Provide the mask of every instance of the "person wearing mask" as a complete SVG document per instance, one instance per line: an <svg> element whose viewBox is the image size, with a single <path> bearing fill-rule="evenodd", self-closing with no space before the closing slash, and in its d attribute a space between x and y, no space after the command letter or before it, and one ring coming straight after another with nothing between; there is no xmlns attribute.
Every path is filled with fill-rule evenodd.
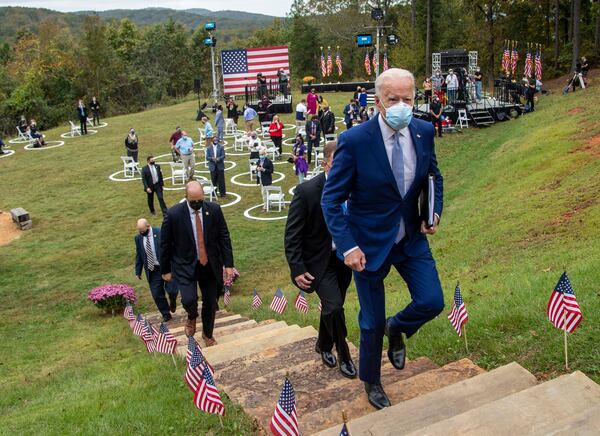
<svg viewBox="0 0 600 436"><path fill-rule="evenodd" d="M267 149L263 146L259 146L259 159L257 163L256 171L257 175L257 183L261 185L261 189L264 187L272 185L272 175L274 168L272 161L268 158L267 153ZM263 200L265 203L262 210L266 210L266 205L265 192L263 189Z"/></svg>
<svg viewBox="0 0 600 436"><path fill-rule="evenodd" d="M347 131L348 130L353 126L353 122L355 118L358 108L356 104L356 99L352 98L349 103L345 106L343 111L344 117L344 122L346 126Z"/></svg>
<svg viewBox="0 0 600 436"><path fill-rule="evenodd" d="M442 138L442 132L443 128L442 123L442 106L440 102L439 97L435 95L431 104L429 108L429 114L433 125L435 130L436 126L438 130L438 136Z"/></svg>
<svg viewBox="0 0 600 436"><path fill-rule="evenodd" d="M214 131L212 126L210 122L206 116L202 116L201 120L204 126L204 130L205 142L206 146L210 145L212 142L214 135Z"/></svg>
<svg viewBox="0 0 600 436"><path fill-rule="evenodd" d="M306 112L307 114L306 100L302 99L300 103L297 104L295 111L295 119L296 129L295 134L298 134L300 130L305 126L306 122Z"/></svg>
<svg viewBox="0 0 600 436"><path fill-rule="evenodd" d="M476 101L479 102L482 100L482 77L481 68L477 66L475 73L473 77L475 85L475 93Z"/></svg>
<svg viewBox="0 0 600 436"><path fill-rule="evenodd" d="M432 82L430 77L426 77L423 83L423 87L425 102L426 104L430 104L432 100Z"/></svg>
<svg viewBox="0 0 600 436"><path fill-rule="evenodd" d="M219 143L223 143L224 135L224 128L225 124L223 114L223 108L220 104L219 106L218 104L217 109L215 116L215 125L217 129L217 135L216 137Z"/></svg>
<svg viewBox="0 0 600 436"><path fill-rule="evenodd" d="M355 92L354 91L353 96L352 98L356 101L358 101L360 95L362 91L362 87L361 86L357 86L357 88Z"/></svg>
<svg viewBox="0 0 600 436"><path fill-rule="evenodd" d="M34 147L37 148L42 146L45 145L44 135L40 132L37 126L35 119L31 119L30 123L28 127L29 134L34 141Z"/></svg>
<svg viewBox="0 0 600 436"><path fill-rule="evenodd" d="M163 190L164 184L163 177L160 165L156 164L154 157L151 155L147 157L147 165L142 168L142 181L147 197L148 206L151 214L156 215L154 204L154 196L156 193L163 216L166 212L167 208L163 196Z"/></svg>
<svg viewBox="0 0 600 436"><path fill-rule="evenodd" d="M286 225L284 242L286 258L290 269L293 284L305 292L316 292L321 302L321 310L319 332L315 349L326 366L332 368L338 366L343 376L353 379L357 377L357 370L352 360L346 339L347 331L343 306L348 288L352 278L352 271L336 253L336 250L324 219L320 203L323 188L331 167L336 146L335 140L324 145L324 158L321 162L324 171L310 180L297 186L294 191L294 196L290 206ZM332 352L334 345L337 351L337 359Z"/></svg>
<svg viewBox="0 0 600 436"><path fill-rule="evenodd" d="M444 77L439 70L433 75L432 80L432 84L433 94L438 96L438 98L442 103L444 100L444 96L443 87L445 83Z"/></svg>
<svg viewBox="0 0 600 436"><path fill-rule="evenodd" d="M287 98L288 92L288 81L289 83L288 77L283 68L280 68L280 69L277 74L278 77L279 91L284 98L285 99Z"/></svg>
<svg viewBox="0 0 600 436"><path fill-rule="evenodd" d="M267 80L266 77L261 73L257 73L257 90L258 97L261 101L266 96L268 100Z"/></svg>
<svg viewBox="0 0 600 436"><path fill-rule="evenodd" d="M134 162L138 163L138 153L139 149L138 146L139 140L134 128L131 128L127 136L126 137L124 142L126 150L127 156L132 157Z"/></svg>
<svg viewBox="0 0 600 436"><path fill-rule="evenodd" d="M269 127L269 134L272 141L274 145L278 150L280 157L282 154L282 148L283 124L280 120L279 116L275 115Z"/></svg>
<svg viewBox="0 0 600 436"><path fill-rule="evenodd" d="M326 99L324 99L322 95L319 95L317 100L318 104L318 114L317 114L320 121L322 119L323 111L324 113L324 108L329 106L329 104Z"/></svg>
<svg viewBox="0 0 600 436"><path fill-rule="evenodd" d="M306 137L308 157L308 164L310 165L311 161L311 157L313 148L318 148L320 143L321 137L321 127L317 115L313 115L309 121L306 126Z"/></svg>
<svg viewBox="0 0 600 436"><path fill-rule="evenodd" d="M448 103L452 105L455 104L456 100L459 83L458 78L452 69L450 69L448 74L445 80L447 85Z"/></svg>
<svg viewBox="0 0 600 436"><path fill-rule="evenodd" d="M152 296L157 308L161 314L163 322L169 322L172 318L172 313L176 312L177 304L177 286L175 282L169 283L164 281L161 272L161 261L164 261L161 255L161 229L157 227L152 227L146 219L142 218L138 220L136 225L137 231L134 241L136 249L135 270L135 275L140 281L142 278L142 270L144 270ZM165 296L165 292L168 296L168 302Z"/></svg>
<svg viewBox="0 0 600 436"><path fill-rule="evenodd" d="M307 108L307 116L316 115L318 114L318 94L317 96L316 91L313 87L306 96Z"/></svg>
<svg viewBox="0 0 600 436"><path fill-rule="evenodd" d="M175 130L170 137L169 142L171 147L171 151L173 162L177 162L180 160L179 153L176 147L176 145L179 140L182 136L182 132L180 126L177 126Z"/></svg>
<svg viewBox="0 0 600 436"><path fill-rule="evenodd" d="M186 172L186 179L189 180L193 177L195 165L194 146L193 140L188 136L186 131L182 131L182 136L177 142L175 147L180 157Z"/></svg>
<svg viewBox="0 0 600 436"><path fill-rule="evenodd" d="M163 280L167 282L176 281L181 295L181 303L187 314L187 320L183 331L189 338L195 335L198 312L198 287L200 288L202 299L201 315L203 332L202 337L207 347L218 344L213 334L217 306L218 290L223 288L223 283L233 279L234 272L234 260L230 234L220 206L216 203L204 200L204 192L201 184L196 180L186 183L186 201L179 203L168 210L162 224L161 235L161 271Z"/></svg>
<svg viewBox="0 0 600 436"><path fill-rule="evenodd" d="M88 112L86 107L84 104L82 99L79 99L78 104L76 109L78 118L80 123L80 131L82 135L88 134L87 133L87 120Z"/></svg>
<svg viewBox="0 0 600 436"><path fill-rule="evenodd" d="M100 125L99 113L100 109L100 105L96 97L94 95L89 103L89 107L92 112L93 120L93 126Z"/></svg>
<svg viewBox="0 0 600 436"><path fill-rule="evenodd" d="M374 107L370 107L368 110L368 118L369 120L373 118L376 115Z"/></svg>
<svg viewBox="0 0 600 436"><path fill-rule="evenodd" d="M29 125L24 115L21 115L21 116L17 125L17 127L20 133L24 135L25 135L28 129Z"/></svg>
<svg viewBox="0 0 600 436"><path fill-rule="evenodd" d="M260 123L261 123L270 121L272 104L269 100L265 94L259 103L258 102L257 111Z"/></svg>
<svg viewBox="0 0 600 436"><path fill-rule="evenodd" d="M588 85L587 78L589 70L589 64L587 59L584 55L582 58L581 56L581 73L583 78L584 84L587 88Z"/></svg>
<svg viewBox="0 0 600 436"><path fill-rule="evenodd" d="M308 164L306 160L306 147L304 144L303 136L299 133L296 137L295 143L293 147L292 154L293 164L294 162L295 173L298 177L299 183L303 183L304 179L307 175L308 171Z"/></svg>
<svg viewBox="0 0 600 436"><path fill-rule="evenodd" d="M257 116L257 112L247 103L243 114L245 122L246 132L249 133L255 129L254 124L255 120Z"/></svg>
<svg viewBox="0 0 600 436"><path fill-rule="evenodd" d="M321 118L321 124L322 130L324 135L335 134L335 114L331 111L329 106L325 106L323 109L323 114Z"/></svg>
<svg viewBox="0 0 600 436"><path fill-rule="evenodd" d="M253 131L248 134L249 139L248 140L248 144L250 151L250 155L249 159L258 159L259 155L258 149L262 144L262 143L256 132L257 131Z"/></svg>
<svg viewBox="0 0 600 436"><path fill-rule="evenodd" d="M227 118L232 119L233 119L234 122L237 127L239 115L238 114L238 106L233 98L229 98L228 102L227 103Z"/></svg>
<svg viewBox="0 0 600 436"><path fill-rule="evenodd" d="M535 93L537 92L536 87L536 82L534 78L529 79L525 78L524 81L526 101L526 106L528 106L530 112L535 111Z"/></svg>
<svg viewBox="0 0 600 436"><path fill-rule="evenodd" d="M223 145L219 143L217 138L215 136L211 145L208 146L206 152L206 159L208 163L208 167L211 175L211 179L213 187L218 188L219 196L224 198L226 194L225 179L225 168L224 164L225 156L225 150Z"/></svg>

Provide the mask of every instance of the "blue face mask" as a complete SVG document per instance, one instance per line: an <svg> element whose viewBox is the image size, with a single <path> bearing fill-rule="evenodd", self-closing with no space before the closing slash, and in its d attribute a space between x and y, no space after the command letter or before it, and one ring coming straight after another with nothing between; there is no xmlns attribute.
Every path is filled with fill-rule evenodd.
<svg viewBox="0 0 600 436"><path fill-rule="evenodd" d="M385 120L390 127L395 130L399 130L404 128L408 126L412 119L412 107L404 103L399 102L387 108L383 107L386 109Z"/></svg>

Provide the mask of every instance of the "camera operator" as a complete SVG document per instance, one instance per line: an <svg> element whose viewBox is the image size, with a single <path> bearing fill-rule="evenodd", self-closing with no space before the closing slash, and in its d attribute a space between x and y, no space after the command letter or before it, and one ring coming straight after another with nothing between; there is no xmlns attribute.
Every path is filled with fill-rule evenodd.
<svg viewBox="0 0 600 436"><path fill-rule="evenodd" d="M288 84L289 80L288 77L283 68L282 68L277 72L279 86L279 90L285 99L287 98L288 88Z"/></svg>

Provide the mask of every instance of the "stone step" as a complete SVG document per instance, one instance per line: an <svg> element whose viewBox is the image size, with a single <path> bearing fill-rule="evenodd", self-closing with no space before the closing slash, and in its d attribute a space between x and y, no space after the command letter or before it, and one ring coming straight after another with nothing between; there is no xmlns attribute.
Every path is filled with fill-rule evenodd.
<svg viewBox="0 0 600 436"><path fill-rule="evenodd" d="M220 335L218 340L219 344L227 343L243 338L254 336L263 333L263 332L279 330L287 326L287 324L284 320L271 323L267 323L250 329L246 329L233 333L224 336Z"/></svg>
<svg viewBox="0 0 600 436"><path fill-rule="evenodd" d="M225 325L221 327L215 327L213 334L214 337L217 338L240 331L253 328L259 324L254 320L246 320L233 324ZM174 335L178 341L178 346L187 346L188 340L185 334L182 329L177 335ZM201 329L197 329L195 336L196 340L203 346L202 334Z"/></svg>
<svg viewBox="0 0 600 436"><path fill-rule="evenodd" d="M232 361L238 358L257 353L267 348L276 348L283 345L311 337L315 337L317 333L315 329L311 326L300 328L297 326L289 326L283 329L267 333L277 333L275 336L271 335L266 335L260 339L250 338L244 338L250 340L244 343L244 347L240 347L239 342L235 341L218 346L206 348L204 350L204 354L206 358L212 365L216 365Z"/></svg>
<svg viewBox="0 0 600 436"><path fill-rule="evenodd" d="M540 432L536 431L531 434L535 436L571 436L575 435L580 436L597 436L600 432L600 405L595 405L579 413L553 424L551 429L544 429Z"/></svg>
<svg viewBox="0 0 600 436"><path fill-rule="evenodd" d="M422 358L412 361L408 361L404 369L400 371L394 369L392 374L396 374L397 379L386 378L383 374L389 362L382 366L382 383L393 406L402 402L469 378L484 372L483 370L468 359L463 359L456 362L452 362L440 368L435 366L424 371L420 368L411 369L411 364L425 366L429 365L427 358ZM338 424L341 429L342 411L346 411L349 418L354 419L373 413L375 409L369 404L362 382L354 385L343 386L339 391L334 393L336 401L332 401L330 405L318 411L300 418L303 423L302 432L308 434L315 433Z"/></svg>
<svg viewBox="0 0 600 436"><path fill-rule="evenodd" d="M428 425L464 412L536 385L536 380L534 376L515 362L496 369L450 385L382 410L374 412L357 419L351 419L348 423L349 430L353 436L381 435L399 433L399 427L404 434ZM319 436L338 436L341 426L341 418L338 424L320 433Z"/></svg>
<svg viewBox="0 0 600 436"><path fill-rule="evenodd" d="M237 314L228 314L227 316L218 318L215 319L215 328L238 323L243 321L247 321L249 319ZM174 326L169 328L171 333L176 336L184 334L185 320L180 325ZM196 330L200 331L202 327L202 323L200 317L198 317L196 326Z"/></svg>
<svg viewBox="0 0 600 436"><path fill-rule="evenodd" d="M513 394L452 417L421 428L409 434L414 435L471 435L546 434L554 428L554 423L566 420L585 409L600 404L600 386L580 372L576 371L522 391Z"/></svg>

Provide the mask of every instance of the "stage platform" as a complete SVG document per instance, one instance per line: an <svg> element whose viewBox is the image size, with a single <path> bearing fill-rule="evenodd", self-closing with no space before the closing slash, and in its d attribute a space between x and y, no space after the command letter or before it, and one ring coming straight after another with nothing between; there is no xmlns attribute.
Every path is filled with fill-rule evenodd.
<svg viewBox="0 0 600 436"><path fill-rule="evenodd" d="M374 89L374 82L370 81L363 82L348 82L328 83L310 84L312 85L303 84L301 90L303 94L310 92L310 90L314 88L317 93L332 92L355 92L358 86L364 87L368 90Z"/></svg>
<svg viewBox="0 0 600 436"><path fill-rule="evenodd" d="M293 106L292 96L289 94L285 99L283 95L279 95L271 99L272 105L272 113L292 113L294 109ZM257 111L259 99L253 99L249 101L249 105Z"/></svg>
<svg viewBox="0 0 600 436"><path fill-rule="evenodd" d="M467 117L477 126L487 126L499 121L505 121L511 118L515 118L519 116L523 113L523 109L521 105L509 102L499 100L494 97L484 97L481 101L468 103L457 101L455 105L446 105L443 111L443 115L451 119L455 124L458 118L460 109L465 109L467 113ZM416 117L424 119L429 119L429 104L423 103L417 103L414 108Z"/></svg>

